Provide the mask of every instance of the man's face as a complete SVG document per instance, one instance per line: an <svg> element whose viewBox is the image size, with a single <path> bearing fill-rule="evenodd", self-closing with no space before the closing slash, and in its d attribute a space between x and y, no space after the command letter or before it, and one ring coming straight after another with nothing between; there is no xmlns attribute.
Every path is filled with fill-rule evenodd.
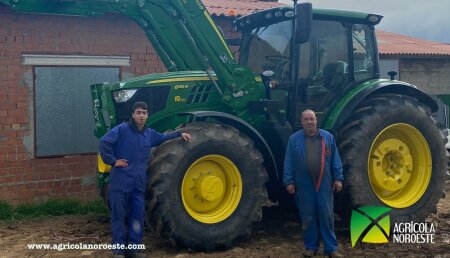
<svg viewBox="0 0 450 258"><path fill-rule="evenodd" d="M139 107L135 109L135 110L132 114L132 116L135 122L138 126L144 126L148 118L148 111L143 109Z"/></svg>
<svg viewBox="0 0 450 258"><path fill-rule="evenodd" d="M304 129L307 133L313 133L316 131L317 121L314 112L308 111L307 111L303 113L301 119L301 123Z"/></svg>

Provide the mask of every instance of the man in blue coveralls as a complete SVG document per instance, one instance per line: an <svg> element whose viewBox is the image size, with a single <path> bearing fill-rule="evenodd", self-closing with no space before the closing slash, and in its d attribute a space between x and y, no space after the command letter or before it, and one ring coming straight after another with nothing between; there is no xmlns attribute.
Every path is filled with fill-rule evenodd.
<svg viewBox="0 0 450 258"><path fill-rule="evenodd" d="M283 182L287 190L290 194L294 194L296 204L299 211L304 237L304 245L306 250L305 257L311 257L315 255L319 249L320 239L322 239L324 244L324 253L329 257L344 257L337 252L338 246L334 230L333 191L338 192L342 189L343 174L342 173L343 169L336 144L333 135L326 131L317 128L317 120L314 111L308 109L302 112L301 119L302 129L292 135L289 140L285 156Z"/></svg>
<svg viewBox="0 0 450 258"><path fill-rule="evenodd" d="M146 128L146 122L148 118L149 112L147 104L143 102L137 102L133 105L132 112L132 117L129 122L118 125L111 130L100 139L99 146L99 152L104 162L112 166L112 170L110 174L109 191L109 203L111 210L112 238L112 244L117 246L120 245L124 246L138 244L142 244L144 224L145 202L145 194L147 179L147 167L149 159L150 149L159 145L165 141L171 139L181 136L186 141L191 141L191 136L187 133L175 132L168 134L162 134L150 128ZM124 257L125 250L121 248L113 249L113 253L118 257ZM140 257L141 254L132 249L126 251L133 257Z"/></svg>

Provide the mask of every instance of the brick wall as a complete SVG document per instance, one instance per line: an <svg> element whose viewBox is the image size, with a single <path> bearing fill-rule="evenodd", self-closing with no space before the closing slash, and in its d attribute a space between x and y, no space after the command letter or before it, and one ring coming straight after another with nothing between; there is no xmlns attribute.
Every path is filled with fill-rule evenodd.
<svg viewBox="0 0 450 258"><path fill-rule="evenodd" d="M64 54L87 55L125 55L131 57L131 66L121 68L122 78L151 73L166 72L165 68L141 29L129 18L117 15L90 18L82 17L57 16L13 13L8 7L0 5L0 201L4 200L14 204L39 202L51 199L68 197L86 201L98 198L96 187L96 155L84 155L34 159L33 77L32 67L23 65L22 54ZM217 21L228 36L232 35L229 18L217 17Z"/></svg>
<svg viewBox="0 0 450 258"><path fill-rule="evenodd" d="M220 17L214 17L214 20L218 27L219 26L221 28L225 36L225 38L236 38L240 37L240 32L233 31L232 22L234 19L222 16L218 16ZM234 53L238 50L238 47L234 46L230 46L231 52ZM234 58L238 58L238 53L236 53Z"/></svg>
<svg viewBox="0 0 450 258"><path fill-rule="evenodd" d="M0 6L0 200L4 200L14 203L29 203L43 201L49 198L75 198L83 201L97 198L95 169L96 165L96 157L92 155L85 155L35 159L34 154L33 86L32 67L22 65L22 54L65 54L88 55L126 55L131 57L131 66L121 68L122 77L166 71L142 30L132 20L125 17L112 15L103 17L89 18L40 15L28 14L17 14L4 6Z"/></svg>

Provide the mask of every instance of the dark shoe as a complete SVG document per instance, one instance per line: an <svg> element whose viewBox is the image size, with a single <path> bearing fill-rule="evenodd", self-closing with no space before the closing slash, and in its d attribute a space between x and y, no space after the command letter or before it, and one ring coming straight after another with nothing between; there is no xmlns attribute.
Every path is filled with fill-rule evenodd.
<svg viewBox="0 0 450 258"><path fill-rule="evenodd" d="M304 257L311 257L315 256L315 255L317 251L311 250L306 250L304 254Z"/></svg>
<svg viewBox="0 0 450 258"><path fill-rule="evenodd" d="M125 258L125 255L123 254L113 254L113 258Z"/></svg>
<svg viewBox="0 0 450 258"><path fill-rule="evenodd" d="M345 256L341 254L336 251L334 252L332 252L328 254L328 257L331 258L342 258Z"/></svg>

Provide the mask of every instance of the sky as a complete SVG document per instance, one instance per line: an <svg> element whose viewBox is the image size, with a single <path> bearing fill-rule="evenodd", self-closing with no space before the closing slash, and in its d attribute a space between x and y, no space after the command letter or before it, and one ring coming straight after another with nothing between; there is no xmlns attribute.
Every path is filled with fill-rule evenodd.
<svg viewBox="0 0 450 258"><path fill-rule="evenodd" d="M298 2L311 2L314 8L339 9L368 12L378 14L384 16L377 28L386 31L397 33L422 39L445 43L450 43L450 0L430 0L426 1L420 0L307 0L303 1L301 0ZM292 4L292 0L279 0L280 3Z"/></svg>

